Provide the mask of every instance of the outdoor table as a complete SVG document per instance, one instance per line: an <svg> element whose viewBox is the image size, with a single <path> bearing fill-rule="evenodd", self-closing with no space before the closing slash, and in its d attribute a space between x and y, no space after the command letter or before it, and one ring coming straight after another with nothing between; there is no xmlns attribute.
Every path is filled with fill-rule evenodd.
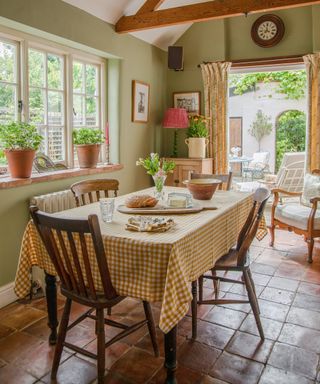
<svg viewBox="0 0 320 384"><path fill-rule="evenodd" d="M165 365L167 369L167 383L175 383L176 353L176 325L187 313L192 297L190 285L215 264L216 260L226 253L236 242L238 234L252 205L252 193L218 190L210 201L196 201L204 206L216 207L216 210L206 210L192 214L170 215L177 224L167 232L161 233L133 232L124 229L130 215L123 214L115 210L112 223L104 223L101 218L99 203L95 203L53 214L61 218L84 219L90 214L98 215L112 281L117 293L124 296L129 296L152 302L162 302L159 325L165 336ZM19 264L15 281L15 291L18 297L23 298L30 292L30 272L32 266L37 265L45 271L49 325L51 329L50 342L55 343L57 324L57 311L55 278L56 272L39 237L33 222L29 221L23 237ZM164 192L188 192L184 188L166 187ZM116 197L116 206L123 204L128 195ZM153 194L152 188L137 192L140 194ZM101 285L97 272L95 284Z"/></svg>
<svg viewBox="0 0 320 384"><path fill-rule="evenodd" d="M247 163L249 164L253 159L252 157L248 157L244 156L240 157L234 157L230 156L228 160L231 167L232 164L240 164L241 166L241 177L243 177L243 165Z"/></svg>

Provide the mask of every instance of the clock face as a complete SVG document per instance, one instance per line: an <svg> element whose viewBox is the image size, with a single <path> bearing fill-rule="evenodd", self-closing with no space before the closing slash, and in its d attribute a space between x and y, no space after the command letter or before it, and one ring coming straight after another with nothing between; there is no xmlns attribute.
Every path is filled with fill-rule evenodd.
<svg viewBox="0 0 320 384"><path fill-rule="evenodd" d="M271 47L279 43L283 37L285 29L283 21L276 15L271 14L267 14L260 17L255 21L252 27L251 31L251 35L254 42L258 45L262 47Z"/></svg>
<svg viewBox="0 0 320 384"><path fill-rule="evenodd" d="M266 22L262 22L258 28L257 32L259 37L263 40L270 40L276 36L277 32L278 29L276 24L272 21L264 21Z"/></svg>

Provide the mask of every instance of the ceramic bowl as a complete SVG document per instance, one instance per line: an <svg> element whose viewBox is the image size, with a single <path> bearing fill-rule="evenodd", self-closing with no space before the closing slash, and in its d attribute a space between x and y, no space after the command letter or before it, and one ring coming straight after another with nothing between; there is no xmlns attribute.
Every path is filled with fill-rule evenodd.
<svg viewBox="0 0 320 384"><path fill-rule="evenodd" d="M190 179L192 180L187 180L183 182L185 184L195 200L210 200L218 187L222 182L220 180L216 179Z"/></svg>

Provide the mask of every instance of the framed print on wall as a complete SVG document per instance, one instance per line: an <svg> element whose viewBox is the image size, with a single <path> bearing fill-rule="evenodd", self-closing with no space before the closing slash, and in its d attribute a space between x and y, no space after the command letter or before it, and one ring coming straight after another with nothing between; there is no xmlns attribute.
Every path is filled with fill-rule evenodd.
<svg viewBox="0 0 320 384"><path fill-rule="evenodd" d="M147 123L149 116L149 101L150 85L144 82L133 80L132 83L132 122L138 122Z"/></svg>
<svg viewBox="0 0 320 384"><path fill-rule="evenodd" d="M174 108L184 108L186 109L188 114L191 115L199 115L200 113L200 92L196 91L197 92L174 92L173 95L173 102Z"/></svg>

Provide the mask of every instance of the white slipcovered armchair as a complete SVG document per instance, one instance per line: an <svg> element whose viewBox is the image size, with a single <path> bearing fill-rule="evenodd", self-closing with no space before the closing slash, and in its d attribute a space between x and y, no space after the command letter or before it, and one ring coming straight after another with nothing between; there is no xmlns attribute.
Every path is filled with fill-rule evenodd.
<svg viewBox="0 0 320 384"><path fill-rule="evenodd" d="M290 192L280 189L274 189L274 202L272 207L270 232L271 236L270 246L273 246L275 239L275 228L277 227L289 230L301 235L303 235L308 246L308 262L312 263L312 257L314 242L314 238L320 237L320 209L318 209L318 202L320 202L320 170L313 170L312 174L306 174L305 177L303 192ZM279 204L280 196L300 196L301 198L300 202Z"/></svg>
<svg viewBox="0 0 320 384"><path fill-rule="evenodd" d="M269 167L270 153L268 152L257 152L253 154L253 159L248 165L242 169L243 175L250 174L251 174L251 179L263 177L264 173L268 172L269 171Z"/></svg>

